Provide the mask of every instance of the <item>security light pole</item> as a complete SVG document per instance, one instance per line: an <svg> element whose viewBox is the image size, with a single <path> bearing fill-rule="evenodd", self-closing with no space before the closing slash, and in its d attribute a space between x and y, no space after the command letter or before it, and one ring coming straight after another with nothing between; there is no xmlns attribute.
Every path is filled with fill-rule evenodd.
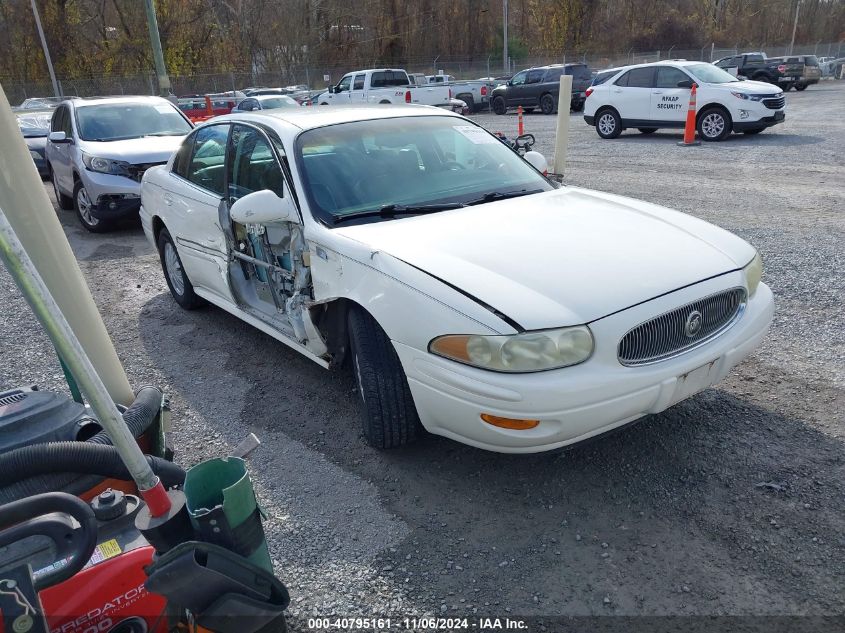
<svg viewBox="0 0 845 633"><path fill-rule="evenodd" d="M503 66L505 75L510 74L509 58L508 51L508 0L503 0Z"/></svg>
<svg viewBox="0 0 845 633"><path fill-rule="evenodd" d="M166 98L171 95L171 85L166 71L161 44L156 15L155 8L152 0L145 0L146 11L151 43L159 88L159 92L161 96Z"/></svg>
<svg viewBox="0 0 845 633"><path fill-rule="evenodd" d="M789 48L789 55L793 55L793 51L796 34L799 15L801 0L798 0L796 6L795 18L794 22L791 40Z"/></svg>
<svg viewBox="0 0 845 633"><path fill-rule="evenodd" d="M61 94L59 89L46 40L42 26L38 9L36 4L36 0L32 0L31 3L33 13L37 29L45 57L54 92L55 98L60 98Z"/></svg>

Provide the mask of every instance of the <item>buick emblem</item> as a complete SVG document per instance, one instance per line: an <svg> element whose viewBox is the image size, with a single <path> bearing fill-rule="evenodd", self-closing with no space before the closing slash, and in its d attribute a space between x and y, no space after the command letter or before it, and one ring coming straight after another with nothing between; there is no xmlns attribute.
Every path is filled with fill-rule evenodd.
<svg viewBox="0 0 845 633"><path fill-rule="evenodd" d="M685 335L689 338L696 336L700 331L702 327L702 315L699 311L695 310L688 314L684 328Z"/></svg>

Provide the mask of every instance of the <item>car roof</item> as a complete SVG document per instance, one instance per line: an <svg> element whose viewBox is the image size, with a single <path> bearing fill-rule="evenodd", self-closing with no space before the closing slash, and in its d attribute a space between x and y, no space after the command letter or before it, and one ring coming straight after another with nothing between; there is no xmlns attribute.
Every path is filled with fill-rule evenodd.
<svg viewBox="0 0 845 633"><path fill-rule="evenodd" d="M118 103L137 103L142 102L152 103L171 102L162 97L154 96L148 96L141 95L137 96L76 97L65 101L77 106L86 105L94 105Z"/></svg>
<svg viewBox="0 0 845 633"><path fill-rule="evenodd" d="M222 122L230 120L252 121L272 126L280 122L304 130L351 122L420 116L444 116L464 120L461 116L435 106L374 104L358 106L318 106L235 113L216 117L208 122Z"/></svg>
<svg viewBox="0 0 845 633"><path fill-rule="evenodd" d="M246 98L260 101L264 101L268 100L277 99L281 97L286 97L292 99L289 94L276 93L272 94L268 94L256 95L249 96Z"/></svg>

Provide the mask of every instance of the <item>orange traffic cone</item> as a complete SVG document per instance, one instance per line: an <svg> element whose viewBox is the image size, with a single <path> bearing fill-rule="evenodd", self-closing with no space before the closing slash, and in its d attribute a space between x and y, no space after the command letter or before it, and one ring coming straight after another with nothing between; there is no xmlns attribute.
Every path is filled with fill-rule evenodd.
<svg viewBox="0 0 845 633"><path fill-rule="evenodd" d="M691 88L688 112L684 132L684 136L683 141L678 143L678 145L685 146L689 146L700 145L700 141L695 139L696 127L696 96L697 84L693 83Z"/></svg>
<svg viewBox="0 0 845 633"><path fill-rule="evenodd" d="M523 109L521 105L517 108L518 124L518 136L524 135L523 113Z"/></svg>

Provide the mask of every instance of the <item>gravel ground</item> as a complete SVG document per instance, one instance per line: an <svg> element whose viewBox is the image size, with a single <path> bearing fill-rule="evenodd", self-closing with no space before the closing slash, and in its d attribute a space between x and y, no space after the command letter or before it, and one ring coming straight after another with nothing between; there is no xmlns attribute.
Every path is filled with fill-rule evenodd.
<svg viewBox="0 0 845 633"><path fill-rule="evenodd" d="M292 630L304 630L307 616L443 614L477 616L690 615L845 615L845 423L845 329L842 325L845 143L845 82L825 82L802 93L789 93L787 122L756 137L734 136L722 143L678 148L679 133L660 132L647 138L631 132L607 142L573 115L565 182L654 201L719 224L749 240L760 249L777 302L776 320L765 344L718 386L612 436L564 452L527 456L495 455L432 437L407 450L380 453L366 446L359 434L352 376L326 371L219 309L182 312L168 296L156 256L136 226L100 237L83 232L72 213L58 212L133 384L155 383L172 395L178 461L185 465L224 452L253 430L264 442L251 458L252 473L269 518L265 528L279 574L291 589ZM0 388L35 382L45 388L62 388L61 374L49 345L5 272L1 271ZM528 114L524 123L548 156L553 148L554 118ZM479 115L474 118L495 132L515 133L516 116Z"/></svg>

